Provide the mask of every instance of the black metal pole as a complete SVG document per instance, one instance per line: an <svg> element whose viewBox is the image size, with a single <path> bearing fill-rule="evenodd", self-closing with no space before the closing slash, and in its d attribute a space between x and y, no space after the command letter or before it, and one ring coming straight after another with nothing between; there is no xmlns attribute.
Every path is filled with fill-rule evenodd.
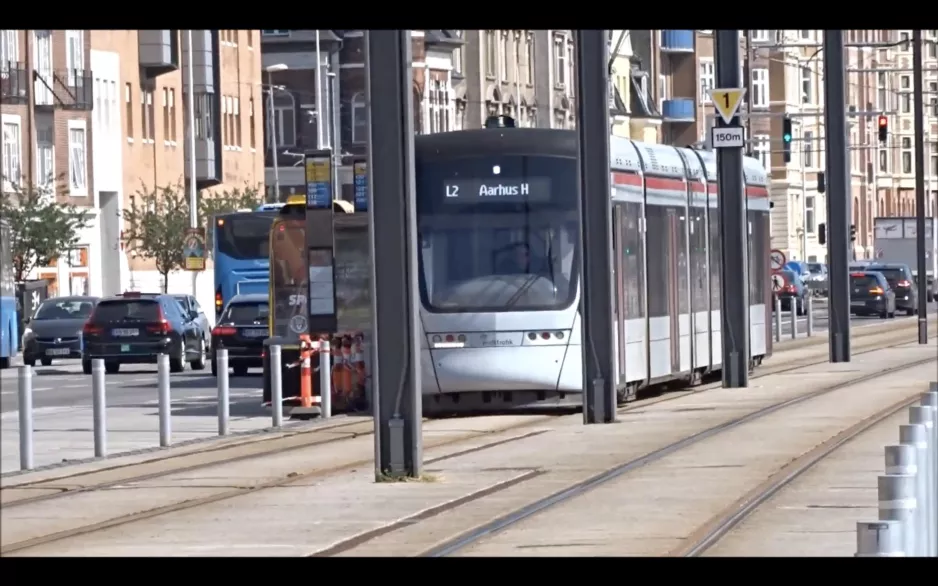
<svg viewBox="0 0 938 586"><path fill-rule="evenodd" d="M372 255L372 310L375 347L373 366L376 476L388 475L418 477L422 472L422 403L418 337L416 218L414 184L414 167L411 36L409 30L373 30L366 32L367 84L370 130L368 147L370 235Z"/></svg>
<svg viewBox="0 0 938 586"><path fill-rule="evenodd" d="M851 183L847 152L847 137L845 99L845 72L843 38L843 30L825 30L824 35L824 65L826 160L828 182L827 197L828 250L829 276L829 356L831 362L847 362L851 361L850 334L849 248L850 202Z"/></svg>
<svg viewBox="0 0 938 586"><path fill-rule="evenodd" d="M913 82L915 162L916 219L917 279L917 302L918 340L919 344L927 344L927 296L928 288L927 281L926 244L926 199L925 186L924 119L922 42L921 30L915 29L912 34L913 68Z"/></svg>
<svg viewBox="0 0 938 586"><path fill-rule="evenodd" d="M743 180L743 148L719 148L717 155L721 250L721 274L722 380L724 388L742 388L748 386L749 366L749 302L748 231L747 210ZM716 85L720 88L742 88L740 76L739 30L716 30ZM717 121L717 127L728 127L721 117ZM738 127L738 115L731 121Z"/></svg>
<svg viewBox="0 0 938 586"><path fill-rule="evenodd" d="M612 227L610 195L610 136L608 94L608 48L605 30L576 30L576 65L578 76L577 124L579 139L580 204L581 286L584 423L611 423L616 419L616 382L614 378L614 358L611 235Z"/></svg>

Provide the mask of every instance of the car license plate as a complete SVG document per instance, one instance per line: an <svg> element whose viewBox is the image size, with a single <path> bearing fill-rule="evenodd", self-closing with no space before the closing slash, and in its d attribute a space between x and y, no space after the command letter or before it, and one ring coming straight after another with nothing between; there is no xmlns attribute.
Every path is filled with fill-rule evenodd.
<svg viewBox="0 0 938 586"><path fill-rule="evenodd" d="M130 352L130 345L128 344L122 344L121 347L121 352Z"/></svg>
<svg viewBox="0 0 938 586"><path fill-rule="evenodd" d="M48 356L66 356L70 354L70 350L66 348L60 348L56 349L47 349L44 353Z"/></svg>
<svg viewBox="0 0 938 586"><path fill-rule="evenodd" d="M865 307L865 302L859 301L855 301L851 303L852 308L853 307Z"/></svg>
<svg viewBox="0 0 938 586"><path fill-rule="evenodd" d="M131 337L140 335L138 329L113 329L112 334L116 337Z"/></svg>
<svg viewBox="0 0 938 586"><path fill-rule="evenodd" d="M248 329L244 331L244 336L246 337L255 338L264 337L268 334L266 329Z"/></svg>

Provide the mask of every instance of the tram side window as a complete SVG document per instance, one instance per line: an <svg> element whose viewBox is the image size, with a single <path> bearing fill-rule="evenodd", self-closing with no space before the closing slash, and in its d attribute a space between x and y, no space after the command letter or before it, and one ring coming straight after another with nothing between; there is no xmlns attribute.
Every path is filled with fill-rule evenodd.
<svg viewBox="0 0 938 586"><path fill-rule="evenodd" d="M676 238L677 246L676 254L677 264L678 296L678 310L680 314L690 314L690 286L688 274L689 269L688 250L688 236L687 232L688 228L688 210L683 208L674 208L674 215L675 221L673 225L677 232Z"/></svg>
<svg viewBox="0 0 938 586"><path fill-rule="evenodd" d="M708 306L709 298L708 286L709 280L706 252L707 244L706 208L690 208L691 225L692 229L690 244L691 258L691 283L694 312L705 311Z"/></svg>
<svg viewBox="0 0 938 586"><path fill-rule="evenodd" d="M710 228L710 286L711 310L721 310L721 280L720 276L721 268L721 256L719 210L715 208L708 209Z"/></svg>
<svg viewBox="0 0 938 586"><path fill-rule="evenodd" d="M767 291L767 278L768 273L767 266L769 253L767 240L768 220L766 211L749 211L749 218L752 228L752 232L750 236L750 305L764 304Z"/></svg>
<svg viewBox="0 0 938 586"><path fill-rule="evenodd" d="M624 259L623 266L625 287L624 288L625 302L624 319L637 319L643 317L644 286L643 279L644 265L642 235L640 230L641 204L635 203L626 203L619 206L624 218L623 224L624 230L622 252Z"/></svg>
<svg viewBox="0 0 938 586"><path fill-rule="evenodd" d="M670 256L670 229L666 207L650 205L646 208L646 221L647 225L646 240L648 248L648 271L647 275L648 285L648 313L650 318L670 316L669 306L670 294L669 286Z"/></svg>

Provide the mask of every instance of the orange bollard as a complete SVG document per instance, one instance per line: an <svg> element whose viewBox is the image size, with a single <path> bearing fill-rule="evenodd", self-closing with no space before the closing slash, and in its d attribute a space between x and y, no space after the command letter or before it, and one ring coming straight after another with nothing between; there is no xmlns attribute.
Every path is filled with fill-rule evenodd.
<svg viewBox="0 0 938 586"><path fill-rule="evenodd" d="M341 396L343 387L342 386L344 364L343 363L344 358L341 351L341 337L334 337L331 344L333 361L332 374L332 383L333 391L336 396Z"/></svg>
<svg viewBox="0 0 938 586"><path fill-rule="evenodd" d="M354 365L352 361L351 348L351 338L348 336L344 336L342 346L342 353L344 366L344 370L342 374L343 390L345 397L345 401L348 401L353 391L353 377Z"/></svg>
<svg viewBox="0 0 938 586"><path fill-rule="evenodd" d="M312 372L311 365L312 341L308 335L304 334L300 336L300 356L301 366L300 375L301 379L300 384L300 395L301 407L309 409L312 405Z"/></svg>

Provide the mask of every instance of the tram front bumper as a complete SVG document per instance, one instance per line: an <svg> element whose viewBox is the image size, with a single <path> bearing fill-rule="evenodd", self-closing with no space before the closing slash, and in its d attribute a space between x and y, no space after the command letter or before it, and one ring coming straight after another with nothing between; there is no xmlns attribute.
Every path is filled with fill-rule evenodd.
<svg viewBox="0 0 938 586"><path fill-rule="evenodd" d="M430 350L432 372L441 393L483 392L490 391L539 391L582 392L582 375L580 347L563 345L484 348L451 348ZM430 385L428 380L424 385L425 395Z"/></svg>

